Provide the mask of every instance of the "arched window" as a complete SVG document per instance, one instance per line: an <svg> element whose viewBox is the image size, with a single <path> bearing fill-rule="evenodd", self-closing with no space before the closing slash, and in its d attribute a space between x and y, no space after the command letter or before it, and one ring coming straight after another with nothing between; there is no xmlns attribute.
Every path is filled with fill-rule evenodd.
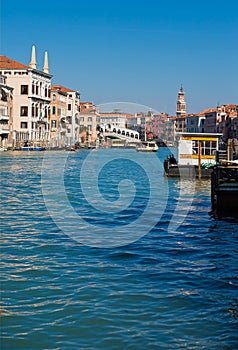
<svg viewBox="0 0 238 350"><path fill-rule="evenodd" d="M32 106L32 114L31 112L33 118L35 115L35 107L33 103Z"/></svg>
<svg viewBox="0 0 238 350"><path fill-rule="evenodd" d="M56 107L54 105L52 108L52 114L55 115L56 113Z"/></svg>

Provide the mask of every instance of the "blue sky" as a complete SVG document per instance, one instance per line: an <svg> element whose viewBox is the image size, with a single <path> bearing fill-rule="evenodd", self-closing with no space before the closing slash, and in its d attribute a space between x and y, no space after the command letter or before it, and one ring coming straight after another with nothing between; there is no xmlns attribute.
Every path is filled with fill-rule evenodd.
<svg viewBox="0 0 238 350"><path fill-rule="evenodd" d="M12 0L1 0L1 53L24 64L29 64L31 45L36 44L38 68L42 68L44 51L48 49L49 55L50 72L54 76L52 82L80 91L82 100L100 104L117 101L136 103L146 105L152 109L174 115L178 89L182 82L186 94L187 110L194 113L209 107L214 107L219 103L238 103L238 71L237 67L238 57L238 4L236 0L164 1L157 0L83 1L69 1L41 0L40 2Z"/></svg>

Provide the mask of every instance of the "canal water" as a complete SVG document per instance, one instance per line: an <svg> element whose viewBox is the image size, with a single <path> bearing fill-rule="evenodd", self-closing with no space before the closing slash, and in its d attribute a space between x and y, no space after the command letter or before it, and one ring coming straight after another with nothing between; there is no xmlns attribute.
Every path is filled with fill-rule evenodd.
<svg viewBox="0 0 238 350"><path fill-rule="evenodd" d="M210 191L210 180L168 179L163 177L163 161L170 150L161 148L156 155L140 154L133 150L106 150L70 152L5 152L0 155L1 169L1 314L2 321L1 349L25 350L30 349L60 349L64 350L81 349L136 349L238 349L238 279L237 275L238 235L238 223L231 218L216 221L211 214Z"/></svg>

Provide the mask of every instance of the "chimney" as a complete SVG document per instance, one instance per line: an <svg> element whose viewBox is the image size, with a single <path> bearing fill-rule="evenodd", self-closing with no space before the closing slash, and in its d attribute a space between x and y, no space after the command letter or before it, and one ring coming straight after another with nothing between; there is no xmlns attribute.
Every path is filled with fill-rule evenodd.
<svg viewBox="0 0 238 350"><path fill-rule="evenodd" d="M29 66L33 69L36 69L36 54L35 45L32 45L31 61Z"/></svg>
<svg viewBox="0 0 238 350"><path fill-rule="evenodd" d="M45 73L49 73L48 60L48 53L46 50L44 57L44 65L43 70Z"/></svg>

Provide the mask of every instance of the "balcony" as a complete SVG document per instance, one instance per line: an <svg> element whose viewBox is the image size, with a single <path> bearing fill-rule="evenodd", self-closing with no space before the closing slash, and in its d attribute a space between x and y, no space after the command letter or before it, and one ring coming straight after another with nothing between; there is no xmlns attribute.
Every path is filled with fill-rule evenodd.
<svg viewBox="0 0 238 350"><path fill-rule="evenodd" d="M9 134L10 133L9 128L7 125L1 125L0 123L0 134Z"/></svg>
<svg viewBox="0 0 238 350"><path fill-rule="evenodd" d="M47 117L41 117L40 119L36 121L38 124L47 124Z"/></svg>
<svg viewBox="0 0 238 350"><path fill-rule="evenodd" d="M9 121L9 116L7 115L1 115L0 117L0 121Z"/></svg>

